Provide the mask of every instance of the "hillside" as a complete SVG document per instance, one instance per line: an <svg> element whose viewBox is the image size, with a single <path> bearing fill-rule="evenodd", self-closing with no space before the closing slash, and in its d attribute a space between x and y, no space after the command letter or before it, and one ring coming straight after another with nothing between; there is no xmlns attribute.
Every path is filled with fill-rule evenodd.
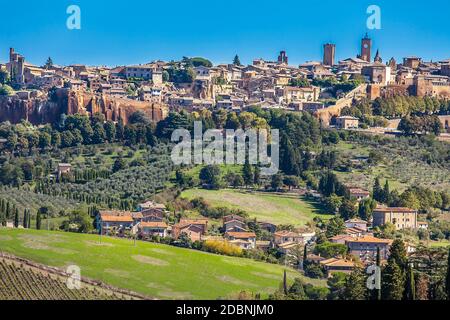
<svg viewBox="0 0 450 320"><path fill-rule="evenodd" d="M278 194L274 194L257 192L252 193L229 189L225 190L214 190L192 189L183 192L181 196L190 199L202 197L213 207L225 207L235 209L240 209L247 212L251 218L256 218L260 221L265 221L277 224L291 224L295 226L303 226L307 223L312 221L314 217L318 216L325 219L332 216L324 214L320 205L303 197Z"/></svg>
<svg viewBox="0 0 450 320"><path fill-rule="evenodd" d="M98 280L113 286L126 289L152 297L164 299L215 299L220 297L231 298L243 290L266 295L276 290L282 280L284 267L241 258L228 257L152 243L138 241L134 247L133 241L121 239L102 237L91 235L43 231L0 228L0 250L24 258L47 265L62 268L72 265L79 265L82 276ZM288 278L292 281L294 277L301 277L295 270L288 270ZM305 281L320 286L325 286L325 282L306 278Z"/></svg>
<svg viewBox="0 0 450 320"><path fill-rule="evenodd" d="M67 285L67 276L63 276L63 273L50 268L10 256L2 255L0 258L0 300L113 300L136 299L145 298L138 296L118 293L119 290L115 290L111 288L106 288L99 285L82 281L80 290L70 290Z"/></svg>

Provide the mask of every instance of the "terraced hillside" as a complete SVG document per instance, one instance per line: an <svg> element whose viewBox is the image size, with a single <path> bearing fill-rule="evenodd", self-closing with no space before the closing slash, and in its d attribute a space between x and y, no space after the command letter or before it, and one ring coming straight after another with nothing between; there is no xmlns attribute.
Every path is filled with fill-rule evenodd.
<svg viewBox="0 0 450 320"><path fill-rule="evenodd" d="M136 299L136 296L133 297L115 292L107 289L82 282L80 289L69 289L66 283L67 278L49 269L35 264L22 261L12 257L0 256L0 300L113 300Z"/></svg>

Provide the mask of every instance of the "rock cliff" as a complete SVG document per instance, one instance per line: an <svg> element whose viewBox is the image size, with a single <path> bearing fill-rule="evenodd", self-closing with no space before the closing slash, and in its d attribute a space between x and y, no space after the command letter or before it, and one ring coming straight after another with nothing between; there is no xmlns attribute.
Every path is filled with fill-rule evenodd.
<svg viewBox="0 0 450 320"><path fill-rule="evenodd" d="M12 123L17 123L24 119L34 124L39 124L52 123L59 120L61 113L70 114L81 114L90 115L100 113L104 115L107 120L117 121L121 118L126 124L130 115L137 111L142 111L151 119L158 122L167 116L168 110L167 106L161 104L124 99L120 99L105 95L97 95L80 91L74 91L66 89L59 89L52 95L52 99L47 96L24 98L18 96L0 97L0 122L9 121Z"/></svg>

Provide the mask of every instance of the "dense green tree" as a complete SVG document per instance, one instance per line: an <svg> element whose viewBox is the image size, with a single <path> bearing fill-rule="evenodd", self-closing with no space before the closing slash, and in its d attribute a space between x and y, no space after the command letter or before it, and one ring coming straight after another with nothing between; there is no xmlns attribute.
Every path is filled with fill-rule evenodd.
<svg viewBox="0 0 450 320"><path fill-rule="evenodd" d="M209 188L214 189L219 189L222 187L222 183L221 170L219 166L215 165L208 165L204 167L203 167L200 172L199 174L199 178L203 184L207 184Z"/></svg>
<svg viewBox="0 0 450 320"><path fill-rule="evenodd" d="M406 275L406 282L405 280L406 285L405 292L405 296L406 300L416 300L416 287L415 283L414 272L411 266L408 266L408 269Z"/></svg>
<svg viewBox="0 0 450 320"><path fill-rule="evenodd" d="M366 276L362 268L357 268L347 277L344 292L344 296L345 300L366 300L368 296L366 285Z"/></svg>
<svg viewBox="0 0 450 320"><path fill-rule="evenodd" d="M332 217L334 218L330 219L326 227L326 236L329 238L341 234L345 231L345 223L343 219L339 217Z"/></svg>
<svg viewBox="0 0 450 320"><path fill-rule="evenodd" d="M342 217L344 221L355 218L357 215L357 203L355 200L351 199L344 198L344 199L339 209L339 213L340 217Z"/></svg>
<svg viewBox="0 0 450 320"><path fill-rule="evenodd" d="M36 229L39 230L41 229L42 218L41 215L41 210L38 210L36 216Z"/></svg>
<svg viewBox="0 0 450 320"><path fill-rule="evenodd" d="M233 64L237 66L241 66L241 63L238 55L236 54L233 60Z"/></svg>
<svg viewBox="0 0 450 320"><path fill-rule="evenodd" d="M245 185L248 186L253 184L254 179L252 167L249 162L248 158L247 158L243 167L242 174L242 176L244 180Z"/></svg>

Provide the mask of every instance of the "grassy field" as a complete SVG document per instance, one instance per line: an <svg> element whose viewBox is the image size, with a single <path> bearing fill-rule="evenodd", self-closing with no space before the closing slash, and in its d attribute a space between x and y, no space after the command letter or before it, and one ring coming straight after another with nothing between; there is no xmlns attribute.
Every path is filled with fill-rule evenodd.
<svg viewBox="0 0 450 320"><path fill-rule="evenodd" d="M260 221L265 221L277 224L291 224L295 226L304 226L307 222L312 221L314 217L319 216L326 219L332 217L331 215L326 215L318 203L306 199L302 197L265 193L253 193L230 189L216 190L191 189L183 192L181 196L190 199L202 197L214 207L225 207L244 210L253 218L255 217Z"/></svg>
<svg viewBox="0 0 450 320"><path fill-rule="evenodd" d="M219 297L229 298L243 290L265 295L275 291L283 278L283 267L254 261L247 259L208 254L207 253L140 241L134 246L132 241L128 240L103 237L100 244L99 236L56 232L0 228L0 250L47 265L62 268L75 264L80 267L82 276L100 280L114 286L127 289L149 296L164 299L215 299ZM288 270L288 276L291 282L294 277L302 277L295 270ZM306 282L325 287L325 282L304 278Z"/></svg>

